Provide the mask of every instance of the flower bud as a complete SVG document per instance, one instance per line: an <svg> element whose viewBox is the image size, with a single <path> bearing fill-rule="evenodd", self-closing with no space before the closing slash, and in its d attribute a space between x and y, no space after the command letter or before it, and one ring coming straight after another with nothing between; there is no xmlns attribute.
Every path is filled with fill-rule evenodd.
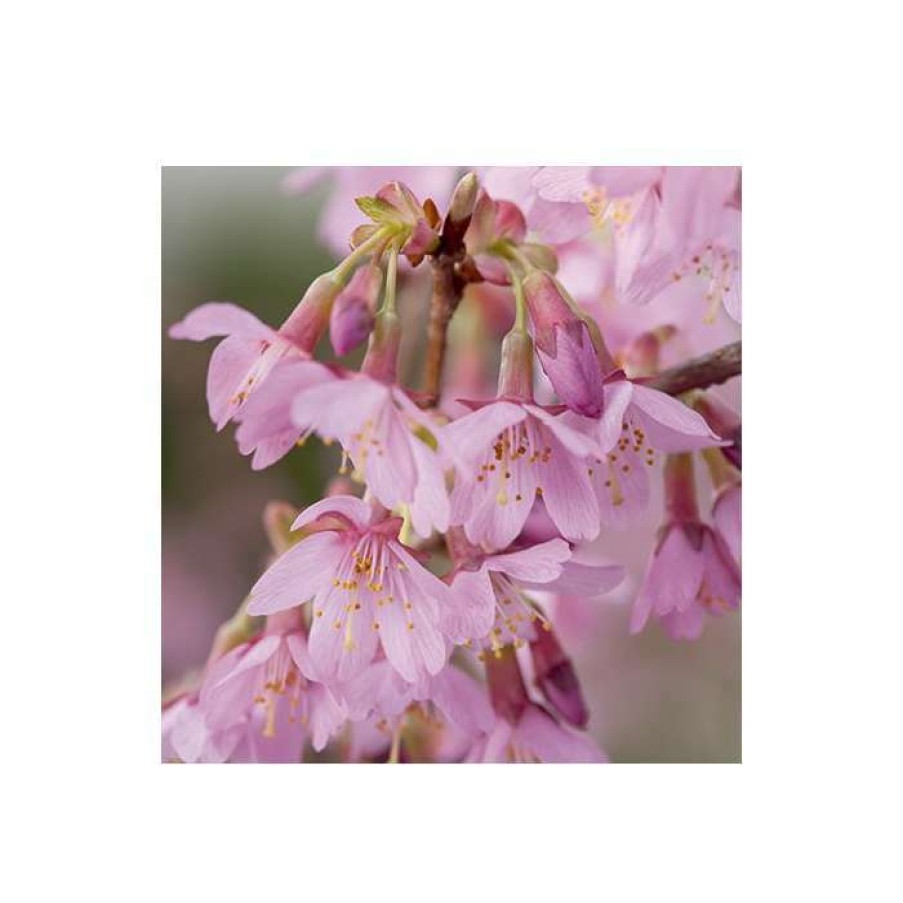
<svg viewBox="0 0 903 903"><path fill-rule="evenodd" d="M334 301L341 289L341 284L334 277L333 273L327 273L320 276L309 286L302 299L278 331L281 336L307 354L312 354L319 340L329 324L330 313Z"/></svg>
<svg viewBox="0 0 903 903"><path fill-rule="evenodd" d="M485 665L491 705L496 714L512 724L516 724L530 702L513 646L508 645L486 654Z"/></svg>
<svg viewBox="0 0 903 903"><path fill-rule="evenodd" d="M584 728L590 716L583 698L581 688L572 663L560 645L553 631L549 630L538 630L536 639L529 644L537 686L545 698L561 717L576 727Z"/></svg>
<svg viewBox="0 0 903 903"><path fill-rule="evenodd" d="M449 204L448 219L452 224L459 225L470 219L473 213L479 187L477 177L473 172L469 172L460 179L455 188Z"/></svg>
<svg viewBox="0 0 903 903"><path fill-rule="evenodd" d="M527 275L523 282L524 294L540 361L558 397L571 409L583 415L595 417L601 413L603 405L603 373L591 323L585 320L574 311L554 277L540 270L534 270Z"/></svg>
<svg viewBox="0 0 903 903"><path fill-rule="evenodd" d="M371 332L382 282L382 273L379 267L373 264L359 268L354 274L346 288L341 291L333 305L330 318L330 341L337 355L343 356L361 344Z"/></svg>

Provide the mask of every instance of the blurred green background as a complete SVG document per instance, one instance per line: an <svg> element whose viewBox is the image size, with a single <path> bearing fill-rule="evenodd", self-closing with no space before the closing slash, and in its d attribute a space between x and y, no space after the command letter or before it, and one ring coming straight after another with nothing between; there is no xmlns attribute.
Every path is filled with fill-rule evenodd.
<svg viewBox="0 0 903 903"><path fill-rule="evenodd" d="M207 365L214 343L177 342L164 336L162 357L163 641L163 681L170 684L204 662L215 628L235 610L262 569L268 548L261 524L262 509L270 499L283 499L299 506L315 501L338 465L338 452L311 441L266 471L254 472L235 446L230 426L217 435L206 412L205 387ZM615 762L736 762L740 760L740 616L713 619L698 643L673 644L656 628L632 638L627 633L629 605L649 549L656 516L654 508L647 523L628 533L604 537L599 546L610 560L627 561L632 577L611 603L601 603L593 616L592 629L578 628L564 638L576 661L592 713L591 729ZM288 167L167 167L162 170L162 329L205 301L230 301L247 308L264 321L277 326L297 303L309 282L335 260L317 239L316 218L329 189L323 184L304 197L288 196L279 187Z"/></svg>

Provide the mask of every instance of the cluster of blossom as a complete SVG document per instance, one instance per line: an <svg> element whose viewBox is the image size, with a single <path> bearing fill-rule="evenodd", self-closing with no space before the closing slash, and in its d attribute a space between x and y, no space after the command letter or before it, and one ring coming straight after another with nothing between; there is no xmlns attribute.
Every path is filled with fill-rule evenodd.
<svg viewBox="0 0 903 903"><path fill-rule="evenodd" d="M300 762L308 748L348 761L603 762L607 757L586 732L590 712L545 600L596 600L621 583L625 569L618 563L588 563L580 546L623 526L649 507L651 476L661 471L665 489L664 519L633 608L631 630L641 631L652 616L676 639L698 638L707 618L740 605L739 417L709 392L692 391L675 398L653 386L667 348L716 321L739 322L739 171L729 168L558 168L486 169L455 179L454 169L414 169L349 203L375 173L341 169L322 223L324 239L346 255L335 268L317 278L278 330L230 303L205 303L169 329L171 337L199 341L221 336L208 365L207 400L217 430L234 421L238 447L256 470L270 466L312 435L341 445L343 464L321 500L300 511L273 502L264 517L276 556L231 620L219 630L197 686L163 705L163 757L170 762ZM481 314L484 340L503 321L494 398L469 374L465 349L441 380L416 391L400 383L400 335L414 320L398 314L399 284L425 261L434 276L425 367L441 375L450 321L465 293ZM710 526L700 516L694 461L705 461L715 493ZM315 359L315 350L326 333L339 359L367 342L360 369ZM312 170L292 175L290 187L300 191L328 173ZM657 323L644 318L644 307L664 306L673 316ZM481 398L460 399L459 386L472 387ZM421 202L406 182L432 196ZM582 304L565 287L572 277Z"/></svg>

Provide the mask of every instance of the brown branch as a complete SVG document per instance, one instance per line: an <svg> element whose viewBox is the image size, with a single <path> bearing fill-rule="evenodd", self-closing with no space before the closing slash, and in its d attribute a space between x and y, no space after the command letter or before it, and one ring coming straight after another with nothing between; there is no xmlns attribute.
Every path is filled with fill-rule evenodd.
<svg viewBox="0 0 903 903"><path fill-rule="evenodd" d="M668 369L651 378L640 381L645 385L671 395L676 396L693 389L702 389L723 383L733 377L741 374L742 365L741 342L738 341L710 353Z"/></svg>
<svg viewBox="0 0 903 903"><path fill-rule="evenodd" d="M455 263L453 258L440 254L431 260L433 287L427 331L427 347L424 371L424 402L432 406L438 400L446 351L446 334L450 320L460 301L460 294L456 282L454 269Z"/></svg>

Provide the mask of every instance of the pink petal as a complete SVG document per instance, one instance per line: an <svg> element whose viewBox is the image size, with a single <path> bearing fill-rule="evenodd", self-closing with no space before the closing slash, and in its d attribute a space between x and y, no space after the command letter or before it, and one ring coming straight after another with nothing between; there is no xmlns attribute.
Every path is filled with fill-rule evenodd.
<svg viewBox="0 0 903 903"><path fill-rule="evenodd" d="M473 678L457 668L448 665L430 681L430 698L446 717L467 733L490 732L495 722L495 717L489 704L485 687Z"/></svg>
<svg viewBox="0 0 903 903"><path fill-rule="evenodd" d="M710 428L703 417L682 402L662 392L634 383L632 399L632 409L642 413L640 419L646 431L650 446L659 451L672 452L689 451L719 444L720 439Z"/></svg>
<svg viewBox="0 0 903 903"><path fill-rule="evenodd" d="M216 424L217 430L221 430L238 411L240 407L240 398L238 394L245 384L248 374L259 359L261 352L260 343L236 336L225 338L212 352L208 370L206 392L209 412L212 421Z"/></svg>
<svg viewBox="0 0 903 903"><path fill-rule="evenodd" d="M172 338L202 341L215 336L239 336L246 339L273 341L277 338L274 331L249 312L231 303L212 302L200 306L188 313L184 319L170 327L169 334Z"/></svg>
<svg viewBox="0 0 903 903"><path fill-rule="evenodd" d="M540 197L548 201L559 202L582 202L584 192L591 187L589 176L591 167L585 166L577 167L557 166L544 166L532 177L532 183Z"/></svg>
<svg viewBox="0 0 903 903"><path fill-rule="evenodd" d="M438 629L434 603L429 598L406 592L406 581L399 580L393 576L388 582L396 601L386 605L380 610L380 639L387 657L397 672L407 681L414 682L428 674L437 674L445 664L447 654L444 641ZM409 611L404 608L405 600L413 605Z"/></svg>
<svg viewBox="0 0 903 903"><path fill-rule="evenodd" d="M685 610L695 601L704 575L705 561L701 549L694 548L684 530L679 526L672 526L654 555L639 595L649 594L656 614L663 615L672 610Z"/></svg>
<svg viewBox="0 0 903 903"><path fill-rule="evenodd" d="M388 387L365 376L339 379L332 383L320 385L297 394L292 404L292 420L301 429L313 428L324 438L338 438L343 440L360 429L364 422L369 419L376 420L383 405L390 403L390 391Z"/></svg>
<svg viewBox="0 0 903 903"><path fill-rule="evenodd" d="M490 570L503 572L518 580L539 583L547 583L556 579L562 574L563 566L571 557L571 548L563 539L553 539L520 551L501 555L488 556L484 560L484 566Z"/></svg>
<svg viewBox="0 0 903 903"><path fill-rule="evenodd" d="M444 532L448 529L450 513L450 505L443 472L437 454L417 437L412 437L410 446L415 462L417 478L413 498L410 505L411 521L415 531L422 537L427 537L433 528L440 532Z"/></svg>
<svg viewBox="0 0 903 903"><path fill-rule="evenodd" d="M570 455L582 458L602 456L602 450L597 442L589 433L595 428L595 423L591 419L572 416L553 415L536 406L525 405L526 410L534 417L543 423L547 430Z"/></svg>
<svg viewBox="0 0 903 903"><path fill-rule="evenodd" d="M538 477L543 493L543 500L550 517L563 537L573 542L594 538L599 534L601 527L598 503L589 478L585 462L575 457L558 442L556 438L550 436L549 441L552 452L549 462L544 465Z"/></svg>
<svg viewBox="0 0 903 903"><path fill-rule="evenodd" d="M720 536L727 546L736 562L740 562L741 552L741 489L739 485L735 485L721 492L715 502L712 513L714 522Z"/></svg>
<svg viewBox="0 0 903 903"><path fill-rule="evenodd" d="M468 461L484 455L491 444L505 429L523 420L526 416L526 410L520 405L505 401L498 401L487 405L449 424L442 430L445 442L456 449L459 456Z"/></svg>
<svg viewBox="0 0 903 903"><path fill-rule="evenodd" d="M348 594L330 585L322 596L317 598L308 643L308 649L313 664L326 681L344 681L352 679L367 667L375 656L379 641L377 631L372 628L373 613L368 605L358 612L347 612ZM352 617L351 646L346 643L346 617ZM322 578L329 579L332 573L327 569ZM311 540L305 540L302 545Z"/></svg>
<svg viewBox="0 0 903 903"><path fill-rule="evenodd" d="M622 565L587 565L568 561L563 567L561 575L550 584L542 588L554 592L577 596L587 599L594 599L610 591L622 582L626 572Z"/></svg>
<svg viewBox="0 0 903 903"><path fill-rule="evenodd" d="M302 604L321 592L324 586L330 584L345 549L344 537L331 532L313 534L282 554L260 578L251 590L247 613L254 615L269 614Z"/></svg>
<svg viewBox="0 0 903 903"><path fill-rule="evenodd" d="M606 453L612 449L621 436L623 423L634 389L634 384L625 379L606 381L604 389L604 410L600 421L599 440L602 451Z"/></svg>
<svg viewBox="0 0 903 903"><path fill-rule="evenodd" d="M355 525L358 529L363 530L369 525L373 511L369 503L353 496L339 495L328 497L306 508L300 513L291 526L291 530L297 530L319 519L331 515L338 515Z"/></svg>
<svg viewBox="0 0 903 903"><path fill-rule="evenodd" d="M482 568L476 571L461 571L456 574L450 588L448 600L440 610L440 627L443 634L456 644L464 643L469 640L481 640L489 633L495 618L495 595L486 569Z"/></svg>
<svg viewBox="0 0 903 903"><path fill-rule="evenodd" d="M536 706L529 706L521 717L515 729L515 740L533 753L541 762L562 763L603 763L607 761L607 757L587 735L573 732L562 727L550 716Z"/></svg>
<svg viewBox="0 0 903 903"><path fill-rule="evenodd" d="M652 186L661 178L664 167L624 166L626 167L599 166L592 167L589 178L593 185L603 186L610 197L622 197L636 193Z"/></svg>

